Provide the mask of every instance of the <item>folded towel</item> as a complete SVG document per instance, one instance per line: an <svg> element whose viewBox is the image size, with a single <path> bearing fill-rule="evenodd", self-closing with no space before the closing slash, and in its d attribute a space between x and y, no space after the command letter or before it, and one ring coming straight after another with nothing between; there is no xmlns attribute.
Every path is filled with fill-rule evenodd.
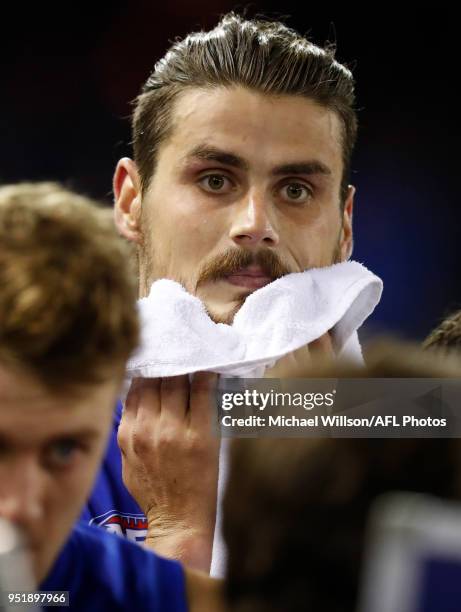
<svg viewBox="0 0 461 612"><path fill-rule="evenodd" d="M125 396L133 377L163 377L194 373L198 371L212 371L228 376L255 378L263 376L265 369L272 366L278 359L319 338L330 331L335 353L357 361L363 361L357 331L381 299L382 281L359 263L352 261L330 266L287 275L252 293L237 312L232 325L213 323L200 299L186 292L180 284L170 280L160 280L153 283L148 297L139 301L142 332L141 346L128 362ZM225 564L225 550L221 530L221 508L227 473L228 440L223 439L221 446L218 491L218 508L213 549L211 575L223 576Z"/></svg>
<svg viewBox="0 0 461 612"><path fill-rule="evenodd" d="M380 298L382 290L382 281L359 263L351 261L284 276L254 292L248 297L236 315L232 325L213 323L200 299L186 292L179 283L165 279L154 282L148 297L138 301L142 325L142 345L128 362L127 377L165 377L204 371L250 378L259 377L280 358L331 331L334 352L341 354L346 346L354 352L359 351L358 339L354 337L355 332L374 309Z"/></svg>

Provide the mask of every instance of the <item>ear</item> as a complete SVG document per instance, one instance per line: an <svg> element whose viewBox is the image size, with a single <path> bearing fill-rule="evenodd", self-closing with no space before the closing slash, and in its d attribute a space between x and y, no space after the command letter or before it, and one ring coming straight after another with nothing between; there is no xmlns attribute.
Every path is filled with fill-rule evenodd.
<svg viewBox="0 0 461 612"><path fill-rule="evenodd" d="M342 222L342 226L340 240L340 261L347 261L351 256L353 248L353 232L352 228L353 208L354 198L356 190L354 186L350 185L348 187L348 194L345 201Z"/></svg>
<svg viewBox="0 0 461 612"><path fill-rule="evenodd" d="M140 244L142 241L141 224L141 183L138 171L135 162L129 158L121 158L118 163L113 178L114 204L114 209L115 223L121 235L131 241Z"/></svg>

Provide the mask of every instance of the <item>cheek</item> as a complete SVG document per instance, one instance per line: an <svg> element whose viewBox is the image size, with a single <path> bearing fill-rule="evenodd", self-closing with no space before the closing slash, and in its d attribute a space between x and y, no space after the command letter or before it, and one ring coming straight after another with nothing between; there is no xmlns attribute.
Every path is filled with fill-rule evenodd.
<svg viewBox="0 0 461 612"><path fill-rule="evenodd" d="M154 246L156 250L161 249L169 255L172 259L180 261L182 266L188 261L192 263L209 255L227 234L227 228L228 214L224 206L220 206L203 196L199 196L185 188L179 191L175 199L165 204L159 212L156 221L152 220L152 227L156 229Z"/></svg>
<svg viewBox="0 0 461 612"><path fill-rule="evenodd" d="M91 491L96 474L101 464L102 457L106 447L106 438L104 437L90 448L83 450L77 450L73 459L67 466L60 469L56 469L51 471L49 476L53 499L49 503L52 505L59 505L65 515L70 515L76 512L79 513L88 496Z"/></svg>
<svg viewBox="0 0 461 612"><path fill-rule="evenodd" d="M84 505L91 490L94 475L93 464L89 466L87 462L83 462L78 466L61 474L54 474L50 476L47 488L46 500L43 517L42 529L46 536L46 540L42 543L40 552L34 564L36 575L40 581L44 579L60 550L64 544L73 526L80 516ZM96 469L100 463L96 462Z"/></svg>
<svg viewBox="0 0 461 612"><path fill-rule="evenodd" d="M340 220L339 211L335 211L331 210L299 223L293 224L284 232L284 241L294 258L303 269L310 267L328 265L331 263L332 254L336 247L340 230Z"/></svg>
<svg viewBox="0 0 461 612"><path fill-rule="evenodd" d="M90 465L83 463L79 466L59 476L55 476L49 485L45 513L47 529L51 549L63 543L75 522L80 516L85 503L91 491L99 462Z"/></svg>
<svg viewBox="0 0 461 612"><path fill-rule="evenodd" d="M341 224L340 212L336 209L329 209L326 214L321 216L315 229L315 233L319 241L327 247L329 248L336 243L339 235Z"/></svg>

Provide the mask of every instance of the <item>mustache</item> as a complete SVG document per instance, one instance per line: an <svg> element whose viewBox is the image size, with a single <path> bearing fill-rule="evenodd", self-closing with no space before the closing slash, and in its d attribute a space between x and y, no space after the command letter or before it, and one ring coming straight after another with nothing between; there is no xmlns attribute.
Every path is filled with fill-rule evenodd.
<svg viewBox="0 0 461 612"><path fill-rule="evenodd" d="M223 253L214 257L203 265L198 276L197 285L209 281L216 281L236 273L245 268L256 265L261 268L264 275L269 277L274 280L292 272L281 260L279 256L274 252L270 250L261 250L256 252L243 249L229 249Z"/></svg>

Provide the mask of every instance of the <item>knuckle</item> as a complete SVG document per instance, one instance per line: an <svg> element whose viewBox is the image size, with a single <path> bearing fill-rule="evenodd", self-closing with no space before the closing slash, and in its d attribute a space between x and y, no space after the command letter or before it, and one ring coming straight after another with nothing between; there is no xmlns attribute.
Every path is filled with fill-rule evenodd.
<svg viewBox="0 0 461 612"><path fill-rule="evenodd" d="M152 444L150 439L148 435L146 435L144 431L135 430L132 435L132 444L133 450L136 454L140 455L144 455L148 453L151 449Z"/></svg>
<svg viewBox="0 0 461 612"><path fill-rule="evenodd" d="M158 447L161 449L167 450L178 447L180 444L180 438L177 432L172 428L165 428L159 433L158 440Z"/></svg>
<svg viewBox="0 0 461 612"><path fill-rule="evenodd" d="M201 456L206 450L207 446L204 437L194 430L189 432L186 441L186 446L189 453L190 454L196 457Z"/></svg>

